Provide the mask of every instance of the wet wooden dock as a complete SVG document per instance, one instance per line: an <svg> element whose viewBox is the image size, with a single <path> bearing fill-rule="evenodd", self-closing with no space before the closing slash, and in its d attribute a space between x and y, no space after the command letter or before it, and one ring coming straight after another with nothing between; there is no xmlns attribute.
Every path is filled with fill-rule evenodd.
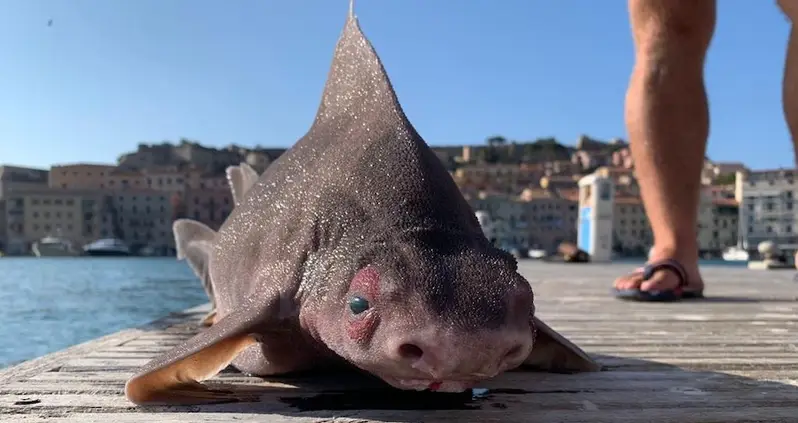
<svg viewBox="0 0 798 423"><path fill-rule="evenodd" d="M127 330L0 371L0 421L29 422L287 422L526 422L589 423L658 422L798 422L798 282L793 280L795 271L752 271L741 268L705 267L708 300L667 304L645 304L621 302L611 298L608 291L612 278L632 267L617 265L549 264L522 262L521 269L534 286L539 315L606 365L606 372L570 375L510 372L484 385L485 389L461 395L405 393L388 389L348 373L261 380L226 371L210 382L258 385L264 388L262 402L195 407L138 408L123 398L124 382L138 366L194 334L205 307L171 315L142 328Z"/></svg>

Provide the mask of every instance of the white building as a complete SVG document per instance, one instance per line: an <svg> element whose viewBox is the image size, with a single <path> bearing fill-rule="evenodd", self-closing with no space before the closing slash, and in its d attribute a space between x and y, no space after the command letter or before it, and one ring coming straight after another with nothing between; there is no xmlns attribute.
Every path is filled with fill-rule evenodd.
<svg viewBox="0 0 798 423"><path fill-rule="evenodd" d="M758 243L770 239L778 244L793 244L798 242L796 234L796 222L795 197L796 193L795 174L794 170L788 169L776 169L759 171L737 172L736 183L736 196L739 203L739 234L742 242L749 248L755 248Z"/></svg>

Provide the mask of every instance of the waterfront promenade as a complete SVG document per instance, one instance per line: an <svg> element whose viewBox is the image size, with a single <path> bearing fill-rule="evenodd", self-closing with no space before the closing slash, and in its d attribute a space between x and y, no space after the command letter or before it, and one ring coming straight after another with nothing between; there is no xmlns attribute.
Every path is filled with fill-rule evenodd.
<svg viewBox="0 0 798 423"><path fill-rule="evenodd" d="M141 365L195 333L206 306L173 314L144 327L127 330L0 371L0 421L29 422L326 422L432 422L503 421L569 423L708 422L795 422L798 417L798 283L793 280L796 271L754 271L733 267L704 267L708 299L670 304L631 303L614 300L608 292L613 278L634 266L613 264L551 264L522 261L519 269L533 284L539 316L599 360L606 368L604 372L572 375L510 372L490 382L472 394L424 394L395 391L348 373L272 378L266 381L226 371L208 382L257 386L263 391L262 402L194 407L136 408L123 397L123 386L128 377Z"/></svg>

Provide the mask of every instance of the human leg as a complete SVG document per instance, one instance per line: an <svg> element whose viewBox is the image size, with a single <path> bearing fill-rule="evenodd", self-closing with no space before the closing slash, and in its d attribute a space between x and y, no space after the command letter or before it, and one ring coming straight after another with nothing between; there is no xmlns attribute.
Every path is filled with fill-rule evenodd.
<svg viewBox="0 0 798 423"><path fill-rule="evenodd" d="M785 118L791 137L794 147L794 152L796 155L796 164L798 164L798 30L796 30L795 24L798 19L798 1L794 0L777 0L778 5L790 21L791 25L786 52L784 69L782 99ZM798 269L798 251L795 256L795 265Z"/></svg>
<svg viewBox="0 0 798 423"><path fill-rule="evenodd" d="M796 156L798 153L798 31L795 27L795 22L798 21L798 1L794 0L778 0L778 5L791 22L791 27L788 41L784 68L782 101L783 99L783 108L786 121L795 148ZM798 162L798 155L795 162Z"/></svg>
<svg viewBox="0 0 798 423"><path fill-rule="evenodd" d="M704 159L709 127L709 114L703 76L704 61L714 30L716 14L716 0L629 0L629 10L636 58L626 97L625 117L635 169L643 203L654 235L654 243L649 263L670 259L681 265L684 274L685 290L695 292L704 289L698 266L697 217L700 188L700 174ZM618 278L614 283L615 289L653 292L676 289L680 284L680 272L672 266L654 269L648 273L638 272Z"/></svg>

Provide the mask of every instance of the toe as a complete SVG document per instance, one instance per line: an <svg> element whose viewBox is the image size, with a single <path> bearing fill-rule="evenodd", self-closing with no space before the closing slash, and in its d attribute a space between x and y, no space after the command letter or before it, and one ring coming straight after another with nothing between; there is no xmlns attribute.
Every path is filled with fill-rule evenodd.
<svg viewBox="0 0 798 423"><path fill-rule="evenodd" d="M616 289L626 290L631 289L636 289L640 287L643 281L643 276L641 272L636 272L631 274L625 275L615 280L614 285Z"/></svg>
<svg viewBox="0 0 798 423"><path fill-rule="evenodd" d="M680 284L679 277L672 271L665 269L661 269L654 272L651 278L641 283L640 289L644 291L660 291L676 289Z"/></svg>

